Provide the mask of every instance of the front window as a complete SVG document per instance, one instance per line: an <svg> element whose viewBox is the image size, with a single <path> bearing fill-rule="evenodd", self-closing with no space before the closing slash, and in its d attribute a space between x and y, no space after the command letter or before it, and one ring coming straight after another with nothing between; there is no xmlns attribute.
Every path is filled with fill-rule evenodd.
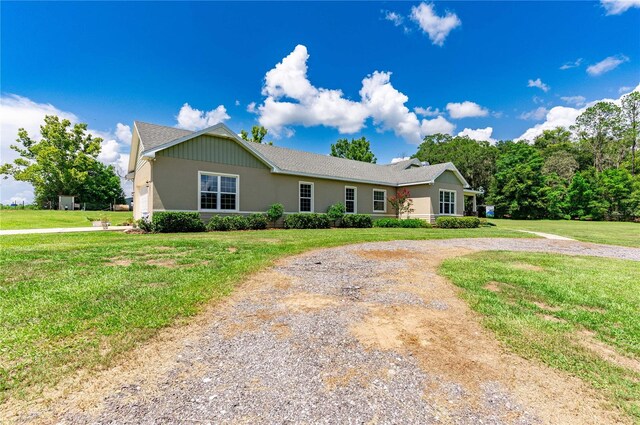
<svg viewBox="0 0 640 425"><path fill-rule="evenodd" d="M442 215L454 215L456 212L456 192L447 190L440 190L439 195L440 196L439 203L439 213Z"/></svg>
<svg viewBox="0 0 640 425"><path fill-rule="evenodd" d="M386 191L384 190L378 190L374 189L373 192L373 211L376 212L386 212Z"/></svg>
<svg viewBox="0 0 640 425"><path fill-rule="evenodd" d="M309 183L299 182L299 212L313 212L313 184Z"/></svg>
<svg viewBox="0 0 640 425"><path fill-rule="evenodd" d="M355 213L356 211L356 188L354 187L345 187L345 209L346 213Z"/></svg>
<svg viewBox="0 0 640 425"><path fill-rule="evenodd" d="M200 210L232 211L237 210L238 190L238 176L232 176L220 175L205 173L200 173Z"/></svg>

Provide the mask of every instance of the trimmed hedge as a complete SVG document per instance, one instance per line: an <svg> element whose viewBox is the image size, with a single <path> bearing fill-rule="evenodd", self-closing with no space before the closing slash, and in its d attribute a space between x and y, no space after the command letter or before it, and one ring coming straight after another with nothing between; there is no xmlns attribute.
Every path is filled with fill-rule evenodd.
<svg viewBox="0 0 640 425"><path fill-rule="evenodd" d="M374 227L389 228L430 228L432 227L430 223L424 220L420 219L408 219L386 218L375 220L373 224Z"/></svg>
<svg viewBox="0 0 640 425"><path fill-rule="evenodd" d="M331 221L327 215L328 214L308 213L299 213L295 214L291 214L286 216L284 220L284 229L325 229L330 228Z"/></svg>
<svg viewBox="0 0 640 425"><path fill-rule="evenodd" d="M153 232L162 233L195 232L202 232L206 230L206 226L201 219L199 213L195 212L157 212L152 215L151 228Z"/></svg>
<svg viewBox="0 0 640 425"><path fill-rule="evenodd" d="M256 213L248 216L238 215L231 215L225 216L215 215L211 217L206 227L208 231L223 231L246 230L262 230L266 229L268 222L265 215Z"/></svg>
<svg viewBox="0 0 640 425"><path fill-rule="evenodd" d="M456 229L457 228L478 228L480 225L480 219L476 217L455 217L441 216L436 219L436 226L440 228Z"/></svg>
<svg viewBox="0 0 640 425"><path fill-rule="evenodd" d="M341 227L348 228L372 228L372 219L370 215L360 214L345 214L341 222Z"/></svg>

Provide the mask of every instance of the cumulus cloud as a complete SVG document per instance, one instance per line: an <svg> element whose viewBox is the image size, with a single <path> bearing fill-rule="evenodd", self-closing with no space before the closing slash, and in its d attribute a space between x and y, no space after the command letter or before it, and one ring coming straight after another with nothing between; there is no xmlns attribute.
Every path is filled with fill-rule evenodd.
<svg viewBox="0 0 640 425"><path fill-rule="evenodd" d="M520 119L527 120L541 120L545 118L548 111L545 107L539 107L535 109L534 110L522 113L519 117Z"/></svg>
<svg viewBox="0 0 640 425"><path fill-rule="evenodd" d="M564 63L559 69L561 70L565 70L578 67L582 64L583 60L582 58L578 58L577 60Z"/></svg>
<svg viewBox="0 0 640 425"><path fill-rule="evenodd" d="M640 0L600 0L601 5L605 8L607 15L616 15L621 14L625 12L631 8L640 8Z"/></svg>
<svg viewBox="0 0 640 425"><path fill-rule="evenodd" d="M442 116L438 116L437 118L429 120L422 120L421 129L423 136L430 135L438 133L447 134L452 134L455 128L455 125L448 121Z"/></svg>
<svg viewBox="0 0 640 425"><path fill-rule="evenodd" d="M476 103L469 101L465 101L461 103L448 103L446 106L447 111L448 111L451 118L458 119L472 117L483 117L488 115L489 111Z"/></svg>
<svg viewBox="0 0 640 425"><path fill-rule="evenodd" d="M438 108L434 109L431 107L424 108L420 107L414 107L414 112L418 115L425 117L434 117L439 116L443 114Z"/></svg>
<svg viewBox="0 0 640 425"><path fill-rule="evenodd" d="M391 22L396 26L401 26L404 22L404 17L401 15L395 12L391 11L384 11L385 14L384 19Z"/></svg>
<svg viewBox="0 0 640 425"><path fill-rule="evenodd" d="M490 136L492 136L493 128L491 127L487 127L483 129L474 129L466 128L457 134L462 137L466 136L474 140L482 141L486 141L493 145L498 141Z"/></svg>
<svg viewBox="0 0 640 425"><path fill-rule="evenodd" d="M315 126L320 125L328 127L337 128L340 133L347 134L358 132L364 127L367 119L372 119L375 126L381 131L388 130L412 143L419 143L422 139L433 127L444 128L453 128L451 124L442 119L420 121L415 113L410 111L406 105L408 97L393 87L390 81L391 73L376 71L362 79L359 101L347 99L341 90L315 87L307 77L307 61L309 57L305 46L299 44L294 50L272 69L266 73L262 94L267 97L261 105L250 105L249 111L255 111L259 116L259 123L270 130L275 137L292 134L291 125Z"/></svg>
<svg viewBox="0 0 640 425"><path fill-rule="evenodd" d="M531 87L538 88L544 91L545 93L549 91L550 87L546 84L542 82L543 81L539 78L535 79L537 80L528 80L528 87Z"/></svg>
<svg viewBox="0 0 640 425"><path fill-rule="evenodd" d="M434 4L424 2L419 5L411 8L411 19L418 24L422 31L427 34L434 45L442 46L450 32L461 25L461 21L456 14L448 11L442 16L436 15Z"/></svg>
<svg viewBox="0 0 640 425"><path fill-rule="evenodd" d="M587 73L591 76L598 76L613 70L622 64L629 61L629 58L623 55L617 55L608 57L597 63L590 65L587 69Z"/></svg>
<svg viewBox="0 0 640 425"><path fill-rule="evenodd" d="M391 164L393 164L407 160L411 159L411 157L410 157L404 156L406 157L400 157L392 158L391 160Z"/></svg>
<svg viewBox="0 0 640 425"><path fill-rule="evenodd" d="M551 130L557 127L561 127L568 128L575 123L576 118L589 107L601 101L608 101L620 105L622 97L632 91L640 91L640 84L634 88L624 93L617 99L602 99L586 103L580 108L576 108L561 106L557 106L552 108L547 112L545 121L534 126L525 131L521 136L514 140L527 140L532 141L545 130Z"/></svg>
<svg viewBox="0 0 640 425"><path fill-rule="evenodd" d="M117 123L116 128L115 135L118 141L119 141L126 144L130 144L132 139L132 135L131 130L129 125L125 125L121 123Z"/></svg>
<svg viewBox="0 0 640 425"><path fill-rule="evenodd" d="M561 97L561 101L562 100L568 104L577 106L581 106L585 104L586 98L583 96L564 96L566 97Z"/></svg>
<svg viewBox="0 0 640 425"><path fill-rule="evenodd" d="M17 153L9 148L16 141L18 128L24 128L34 140L41 139L40 128L46 115L55 115L75 123L82 121L77 115L71 112L62 110L48 103L39 103L25 97L14 94L2 94L0 98L0 157L3 163L11 162L18 157ZM126 170L129 155L120 151L128 151L128 145L131 140L131 132L129 126L117 123L115 134L89 128L88 133L103 139L101 153L97 159L108 165L114 165L118 171ZM34 198L33 189L30 184L9 178L0 180L1 194L0 202L7 203L14 201L30 203ZM130 193L130 183L123 182L125 194Z"/></svg>
<svg viewBox="0 0 640 425"><path fill-rule="evenodd" d="M186 102L181 108L176 118L178 128L195 131L203 129L225 121L230 119L225 107L221 105L209 111L204 111L193 108Z"/></svg>

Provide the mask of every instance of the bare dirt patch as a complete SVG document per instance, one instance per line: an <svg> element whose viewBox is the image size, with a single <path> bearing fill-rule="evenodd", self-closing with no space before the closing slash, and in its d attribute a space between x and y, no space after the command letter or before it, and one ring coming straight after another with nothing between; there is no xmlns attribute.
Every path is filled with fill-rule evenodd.
<svg viewBox="0 0 640 425"><path fill-rule="evenodd" d="M544 319L544 320L556 323L567 323L567 321L561 318L558 318L558 317L546 314L537 314L539 318L540 317Z"/></svg>
<svg viewBox="0 0 640 425"><path fill-rule="evenodd" d="M551 306L543 302L539 301L532 301L532 303L542 310L553 312L557 312L562 310L562 308L557 306Z"/></svg>
<svg viewBox="0 0 640 425"><path fill-rule="evenodd" d="M283 299L283 303L291 310L296 311L310 311L324 309L328 307L336 306L340 304L340 298L332 297L316 294L302 292L287 296Z"/></svg>
<svg viewBox="0 0 640 425"><path fill-rule="evenodd" d="M518 262L519 263L514 263L510 266L517 269L531 271L535 271L540 272L545 270L544 268L539 266L526 263Z"/></svg>
<svg viewBox="0 0 640 425"><path fill-rule="evenodd" d="M235 253L239 250L235 247L228 247L227 250L230 253Z"/></svg>
<svg viewBox="0 0 640 425"><path fill-rule="evenodd" d="M125 266L123 267L130 266L133 262L133 260L124 258L114 258L105 265L112 266Z"/></svg>
<svg viewBox="0 0 640 425"><path fill-rule="evenodd" d="M393 261L402 260L406 260L410 259L414 254L415 256L415 251L412 251L399 249L397 250L364 250L356 251L356 254L362 257L367 259L378 260L395 260Z"/></svg>
<svg viewBox="0 0 640 425"><path fill-rule="evenodd" d="M618 352L612 347L605 343L596 339L595 333L584 329L583 331L576 333L576 341L582 346L593 352L605 360L610 361L620 366L634 371L640 374L640 361L623 355Z"/></svg>
<svg viewBox="0 0 640 425"><path fill-rule="evenodd" d="M155 266L159 266L163 267L174 268L178 267L178 265L175 259L171 258L155 258L157 259L153 259L145 261L145 264Z"/></svg>

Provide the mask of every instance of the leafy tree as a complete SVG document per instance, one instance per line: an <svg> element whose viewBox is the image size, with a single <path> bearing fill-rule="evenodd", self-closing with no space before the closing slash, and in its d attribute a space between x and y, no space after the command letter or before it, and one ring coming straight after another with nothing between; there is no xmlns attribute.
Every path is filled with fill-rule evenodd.
<svg viewBox="0 0 640 425"><path fill-rule="evenodd" d="M407 214L407 216L414 212L413 203L409 189L404 188L397 191L395 196L391 196L387 199L389 203L396 212L396 218L398 218L402 215Z"/></svg>
<svg viewBox="0 0 640 425"><path fill-rule="evenodd" d="M16 180L31 183L34 189L37 204L44 205L49 201L57 201L58 195L77 195L80 202L100 202L106 199L110 201L123 202L123 195L119 179L113 168L105 166L96 160L100 152L102 139L96 138L87 133L87 124L79 123L72 126L70 121L65 119L61 120L56 116L46 116L44 125L40 126L41 140L36 140L31 138L23 128L19 129L17 144L9 146L21 156L12 162L0 166L0 175L11 176Z"/></svg>
<svg viewBox="0 0 640 425"><path fill-rule="evenodd" d="M567 191L567 213L574 218L584 218L588 216L592 216L592 204L596 196L596 194L592 188L593 184L589 180L586 172L584 173L578 172L573 177Z"/></svg>
<svg viewBox="0 0 640 425"><path fill-rule="evenodd" d="M602 172L598 177L598 191L600 196L601 208L605 210L606 218L615 219L624 219L630 217L637 207L634 202L631 196L635 186L632 176L627 170L621 169L609 169Z"/></svg>
<svg viewBox="0 0 640 425"><path fill-rule="evenodd" d="M571 180L575 172L578 170L579 166L573 155L566 151L558 151L555 155L547 157L541 170L544 175L549 175L553 174L565 180Z"/></svg>
<svg viewBox="0 0 640 425"><path fill-rule="evenodd" d="M465 137L454 137L443 134L436 134L424 137L424 141L418 148L418 152L412 157L432 163L453 162L458 169L473 188L488 191L495 169L495 164L499 149L485 141L478 141Z"/></svg>
<svg viewBox="0 0 640 425"><path fill-rule="evenodd" d="M581 141L584 148L592 155L593 161L593 165L597 172L601 172L605 169L612 166L619 167L626 153L626 149L624 144L621 108L610 102L599 102L591 107L590 107L576 119L576 124L572 127L576 132Z"/></svg>
<svg viewBox="0 0 640 425"><path fill-rule="evenodd" d="M336 143L331 145L330 150L331 148L330 156L372 163L376 163L378 161L370 148L370 143L364 136L358 139L352 139L350 143L347 139L339 139Z"/></svg>
<svg viewBox="0 0 640 425"><path fill-rule="evenodd" d="M563 219L570 218L567 213L568 211L567 195L569 182L564 178L553 173L543 176L544 184L540 190L539 194L542 198L546 209L545 218L554 219Z"/></svg>
<svg viewBox="0 0 640 425"><path fill-rule="evenodd" d="M636 152L638 141L640 137L640 92L636 91L630 93L622 98L622 110L625 128L626 137L630 140L631 152L631 174L635 176L636 172Z"/></svg>
<svg viewBox="0 0 640 425"><path fill-rule="evenodd" d="M540 218L545 216L546 208L544 201L544 194L540 192L544 184L541 171L543 164L543 160L537 149L523 141L503 143L501 147L502 151L496 163L496 173L491 185L491 193L488 201L494 204L497 216L509 216L516 219L531 218Z"/></svg>
<svg viewBox="0 0 640 425"><path fill-rule="evenodd" d="M251 130L251 139L246 131L241 129L240 136L243 140L258 143L262 143L268 132L266 128L262 126L256 126L254 125ZM266 144L273 145L273 142L265 142Z"/></svg>

